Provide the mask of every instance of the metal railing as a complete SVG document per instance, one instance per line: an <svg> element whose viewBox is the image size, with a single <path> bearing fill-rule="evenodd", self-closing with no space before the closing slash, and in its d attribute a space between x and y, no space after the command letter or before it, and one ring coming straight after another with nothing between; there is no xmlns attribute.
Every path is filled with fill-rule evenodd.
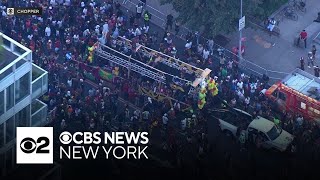
<svg viewBox="0 0 320 180"><path fill-rule="evenodd" d="M275 83L273 82L279 81L289 74L289 73L277 71L269 70L258 65L250 61L243 58L241 58L239 65L240 68L245 72L249 74L252 74L260 77L264 74L268 76L270 79L270 83ZM163 28L165 28L166 22L166 15L155 8L147 4L145 7L146 11L147 9L151 15L157 19L151 19L154 23L158 24L160 20L161 26ZM132 11L136 10L131 8L134 7L139 3L142 2L138 0L124 0L122 5ZM228 59L228 57L230 58L239 57L238 55L223 47L218 44L215 43L215 48L213 49L217 49L220 48L225 49L225 54ZM184 26L181 26L180 30L182 34L186 34L188 32L194 32L188 28ZM202 36L201 38L205 43L208 39Z"/></svg>

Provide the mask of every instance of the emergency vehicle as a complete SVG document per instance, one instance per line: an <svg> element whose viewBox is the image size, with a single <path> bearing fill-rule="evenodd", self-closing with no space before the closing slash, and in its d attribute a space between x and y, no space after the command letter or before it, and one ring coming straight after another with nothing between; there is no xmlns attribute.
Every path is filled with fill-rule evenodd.
<svg viewBox="0 0 320 180"><path fill-rule="evenodd" d="M275 102L279 110L286 110L287 112L291 112L295 114L299 114L305 117L306 119L315 120L320 123L320 79L300 69L296 69L290 74L286 77L280 82L276 83L266 90L265 95L270 99Z"/></svg>

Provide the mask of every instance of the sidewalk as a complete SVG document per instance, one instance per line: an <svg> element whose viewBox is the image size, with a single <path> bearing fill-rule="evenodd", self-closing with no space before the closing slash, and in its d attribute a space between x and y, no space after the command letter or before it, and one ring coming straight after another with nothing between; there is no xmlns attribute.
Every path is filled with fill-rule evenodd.
<svg viewBox="0 0 320 180"><path fill-rule="evenodd" d="M247 28L243 31L243 35L247 40L245 43L246 49L246 53L244 56L245 59L265 68L270 70L284 72L288 73L292 72L295 68L300 66L299 58L304 56L305 60L309 51L310 51L313 44L311 38L315 35L309 33L309 38L307 42L307 48L299 48L294 45L294 40L301 31L309 26L317 16L317 13L320 12L320 5L319 0L309 0L306 2L306 6L307 10L306 13L296 11L299 17L298 21L289 20L285 18L281 21L279 25L280 31L280 37L269 36L267 33L261 30L255 30L251 28ZM238 42L239 37L239 33L236 32L229 36L232 41L228 44L228 48L235 46ZM318 51L316 57L316 65L320 65L319 58L320 60L320 47L318 44L317 47ZM312 74L314 74L313 68L309 69L310 68L305 67L306 71ZM320 22L319 26L318 33L320 30Z"/></svg>
<svg viewBox="0 0 320 180"><path fill-rule="evenodd" d="M162 27L163 29L165 26L166 21L166 17L168 14L172 14L175 17L179 16L178 15L178 13L173 10L173 6L170 4L161 5L160 2L160 0L147 0L144 9L148 10L152 15L152 17L151 22L152 22ZM122 5L123 6L128 9L132 12L136 12L135 7L136 5L142 1L136 0L123 0Z"/></svg>
<svg viewBox="0 0 320 180"><path fill-rule="evenodd" d="M308 0L306 3L307 12L305 13L297 11L299 17L298 21L289 20L285 18L280 22L279 27L281 31L280 33L280 37L271 37L265 32L261 30L255 30L251 28L246 28L243 32L243 37L247 37L247 41L245 42L246 50L246 54L242 57L249 61L257 65L251 64L249 68L253 68L257 67L255 71L262 71L258 66L276 72L269 72L269 76L281 79L287 75L285 74L292 72L296 67L300 66L299 59L302 56L306 58L308 52L311 50L312 42L311 38L308 40L307 49L302 48L298 48L293 45L294 40L299 32L309 26L317 16L317 13L320 12L320 4L318 0ZM164 28L166 15L170 13L177 17L178 13L175 12L170 4L162 5L161 6L158 0L148 0L146 8L154 15L151 21L155 24ZM228 36L231 40L227 46L228 49L238 45L239 33L236 32ZM127 3L123 6L135 13L135 6L140 0L127 0ZM319 65L320 53L320 45L317 45L318 52L316 58L316 64ZM313 74L313 68L309 69L306 66L305 70L312 74ZM320 23L319 25L319 32L320 30Z"/></svg>

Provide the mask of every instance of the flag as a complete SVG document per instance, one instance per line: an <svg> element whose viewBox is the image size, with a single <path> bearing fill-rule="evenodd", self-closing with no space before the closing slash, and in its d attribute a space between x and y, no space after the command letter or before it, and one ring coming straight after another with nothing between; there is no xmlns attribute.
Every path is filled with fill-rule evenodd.
<svg viewBox="0 0 320 180"><path fill-rule="evenodd" d="M112 73L110 73L101 69L99 71L100 78L108 81L112 81L113 77Z"/></svg>

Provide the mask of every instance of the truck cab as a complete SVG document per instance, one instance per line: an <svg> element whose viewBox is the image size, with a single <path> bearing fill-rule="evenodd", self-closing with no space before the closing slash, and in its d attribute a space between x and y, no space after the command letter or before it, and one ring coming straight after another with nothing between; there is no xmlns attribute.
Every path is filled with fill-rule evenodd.
<svg viewBox="0 0 320 180"><path fill-rule="evenodd" d="M231 135L235 137L237 137L240 130L241 129L246 129L248 125L252 120L252 116L248 113L239 109L235 108L232 109L219 112L215 112L212 116L213 117L219 121L219 125L222 131L229 135Z"/></svg>
<svg viewBox="0 0 320 180"><path fill-rule="evenodd" d="M256 144L257 147L261 147L267 149L274 149L278 151L282 152L286 151L291 144L294 139L294 136L282 129L273 122L265 118L259 116L253 119L253 117L248 113L239 109L234 108L230 110L218 111L213 114L212 117L218 120L219 124L221 130L227 134L237 138L241 130L246 130L246 139L250 142Z"/></svg>
<svg viewBox="0 0 320 180"><path fill-rule="evenodd" d="M255 143L258 147L262 147L266 149L274 149L279 151L282 152L286 151L291 144L294 139L294 136L282 129L271 121L266 119L262 117L258 117L252 121L249 125L247 129L247 139L250 141Z"/></svg>

